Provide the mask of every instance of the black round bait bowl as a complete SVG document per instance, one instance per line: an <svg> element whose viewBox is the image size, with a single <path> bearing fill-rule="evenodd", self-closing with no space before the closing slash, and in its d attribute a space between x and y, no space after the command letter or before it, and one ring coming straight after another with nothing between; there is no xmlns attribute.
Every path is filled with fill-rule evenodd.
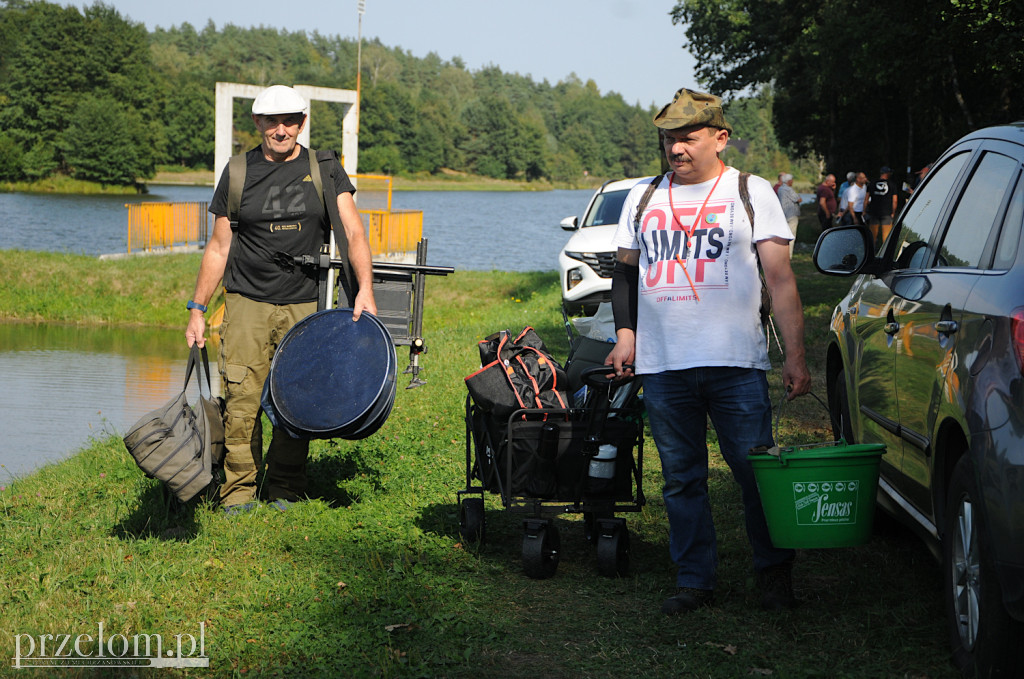
<svg viewBox="0 0 1024 679"><path fill-rule="evenodd" d="M332 309L317 312L296 323L285 336L276 350L262 395L262 406L272 423L296 438L317 439L358 439L367 437L379 429L390 414L396 394L397 374L397 358L391 337L384 325L372 314L364 312L356 322L352 322L352 309Z"/></svg>

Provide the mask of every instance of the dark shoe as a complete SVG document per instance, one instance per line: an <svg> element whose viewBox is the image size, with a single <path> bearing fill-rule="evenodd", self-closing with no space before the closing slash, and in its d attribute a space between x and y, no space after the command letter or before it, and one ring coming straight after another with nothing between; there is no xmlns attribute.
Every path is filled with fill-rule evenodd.
<svg viewBox="0 0 1024 679"><path fill-rule="evenodd" d="M713 590L698 589L694 588L683 587L678 590L676 594L663 602L661 610L665 615L674 615L680 613L694 611L700 608L711 606L714 600L714 595Z"/></svg>
<svg viewBox="0 0 1024 679"><path fill-rule="evenodd" d="M775 611L794 608L799 604L794 595L792 581L792 564L785 563L776 566L770 567L757 574L758 584L762 591L761 606L766 610Z"/></svg>
<svg viewBox="0 0 1024 679"><path fill-rule="evenodd" d="M247 502L249 503L226 506L222 507L222 510L225 515L232 516L238 515L250 512L258 506L258 502Z"/></svg>

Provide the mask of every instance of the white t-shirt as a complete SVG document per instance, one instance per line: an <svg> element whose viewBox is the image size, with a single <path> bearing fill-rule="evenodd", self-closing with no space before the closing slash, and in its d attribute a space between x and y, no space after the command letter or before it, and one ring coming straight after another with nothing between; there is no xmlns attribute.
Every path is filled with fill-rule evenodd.
<svg viewBox="0 0 1024 679"><path fill-rule="evenodd" d="M865 198L867 194L867 189L866 185L862 187L855 183L850 185L846 193L845 201L841 208L844 212L849 208L849 203L853 203L853 211L857 213L863 212Z"/></svg>
<svg viewBox="0 0 1024 679"><path fill-rule="evenodd" d="M638 375L698 367L722 366L770 369L764 331L759 318L760 286L754 243L773 237L789 240L793 238L779 201L767 179L750 175L748 185L756 226L753 232L738 191L739 172L731 167L726 169L698 221L697 214L715 183L714 179L695 185L672 185L670 202L669 182L662 177L642 216L639 233L633 228L636 208L648 184L636 185L627 197L613 245L640 251L640 273L635 365ZM676 256L686 263L685 271ZM671 219L673 210L679 219Z"/></svg>

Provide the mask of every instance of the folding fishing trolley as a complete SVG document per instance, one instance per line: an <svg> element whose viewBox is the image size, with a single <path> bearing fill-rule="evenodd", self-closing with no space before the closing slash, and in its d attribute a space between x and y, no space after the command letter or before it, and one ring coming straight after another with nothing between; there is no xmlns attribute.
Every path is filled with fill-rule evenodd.
<svg viewBox="0 0 1024 679"><path fill-rule="evenodd" d="M554 576L560 557L560 535L552 518L559 514L582 513L586 539L596 547L599 573L611 577L629 572L629 535L625 520L615 513L639 511L646 501L642 490L643 416L639 380L613 381L605 377L610 370L601 364L611 345L596 341L599 362L589 362L585 354L595 355L594 339L578 338L566 366L567 394L565 407L518 408L507 415L483 399L474 398L472 386L465 402L466 440L466 488L458 492L460 535L467 543L485 541L485 493L499 495L503 509L523 514L522 561L525 573L534 579Z"/></svg>

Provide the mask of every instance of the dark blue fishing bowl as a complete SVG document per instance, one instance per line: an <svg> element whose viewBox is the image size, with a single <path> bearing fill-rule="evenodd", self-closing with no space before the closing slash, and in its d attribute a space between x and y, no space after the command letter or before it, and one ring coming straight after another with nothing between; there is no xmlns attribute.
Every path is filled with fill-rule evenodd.
<svg viewBox="0 0 1024 679"><path fill-rule="evenodd" d="M263 392L262 405L272 423L296 438L319 439L356 439L368 437L382 426L391 412L396 394L397 374L397 358L391 337L386 328L374 315L364 312L358 321L352 321L352 309L332 309L317 312L296 323L283 339L276 350Z"/></svg>

